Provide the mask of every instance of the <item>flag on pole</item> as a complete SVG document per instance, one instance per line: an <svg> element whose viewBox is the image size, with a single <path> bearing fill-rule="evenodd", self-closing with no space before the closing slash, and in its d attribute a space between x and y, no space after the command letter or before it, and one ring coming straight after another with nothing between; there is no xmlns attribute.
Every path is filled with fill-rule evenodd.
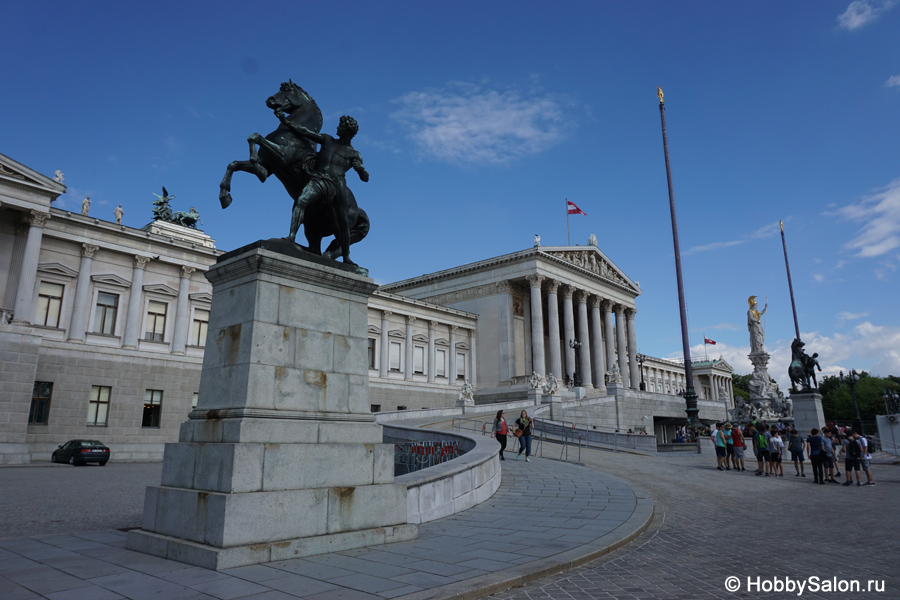
<svg viewBox="0 0 900 600"><path fill-rule="evenodd" d="M574 214L580 214L586 216L588 215L584 212L571 201L567 201L567 214L571 215Z"/></svg>
<svg viewBox="0 0 900 600"><path fill-rule="evenodd" d="M707 345L716 345L716 342L708 338L704 338L704 344Z"/></svg>

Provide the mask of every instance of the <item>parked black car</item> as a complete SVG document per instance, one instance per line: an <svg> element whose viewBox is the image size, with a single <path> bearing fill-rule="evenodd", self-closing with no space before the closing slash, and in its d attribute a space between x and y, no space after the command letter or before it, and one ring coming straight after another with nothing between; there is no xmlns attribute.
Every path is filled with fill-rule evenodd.
<svg viewBox="0 0 900 600"><path fill-rule="evenodd" d="M110 449L98 440L70 440L53 452L51 456L51 462L58 463L67 462L72 465L82 465L89 462L95 462L102 466L106 464L110 457Z"/></svg>

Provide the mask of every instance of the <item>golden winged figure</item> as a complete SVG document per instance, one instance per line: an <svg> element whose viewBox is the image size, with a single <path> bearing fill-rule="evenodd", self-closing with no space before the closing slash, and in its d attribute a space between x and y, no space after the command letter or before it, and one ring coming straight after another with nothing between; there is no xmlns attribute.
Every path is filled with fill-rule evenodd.
<svg viewBox="0 0 900 600"><path fill-rule="evenodd" d="M657 90L657 92L660 103L660 104L664 104L664 97L663 90L658 85Z"/></svg>

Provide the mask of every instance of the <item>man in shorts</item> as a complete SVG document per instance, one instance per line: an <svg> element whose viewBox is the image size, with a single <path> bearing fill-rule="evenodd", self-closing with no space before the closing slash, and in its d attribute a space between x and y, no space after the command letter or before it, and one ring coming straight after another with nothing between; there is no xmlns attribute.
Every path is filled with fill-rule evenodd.
<svg viewBox="0 0 900 600"><path fill-rule="evenodd" d="M796 476L806 477L804 470L804 455L805 443L796 429L792 429L790 435L787 446L791 454L791 459L794 464L796 472Z"/></svg>
<svg viewBox="0 0 900 600"><path fill-rule="evenodd" d="M845 455L845 470L846 480L843 486L852 486L852 471L855 470L856 478L856 484L858 487L862 485L860 472L862 451L862 447L858 440L856 434L849 428L845 430L846 436L842 444L841 453Z"/></svg>
<svg viewBox="0 0 900 600"><path fill-rule="evenodd" d="M726 457L725 464L726 470L731 470L730 464L734 462L733 433L733 425L729 422L724 425L723 435L724 435L726 446Z"/></svg>
<svg viewBox="0 0 900 600"><path fill-rule="evenodd" d="M745 472L744 453L744 437L740 427L733 427L732 432L732 438L733 454L732 458L734 469L737 471Z"/></svg>
<svg viewBox="0 0 900 600"><path fill-rule="evenodd" d="M770 476L770 469L769 434L763 429L756 429L756 427L751 427L753 448L757 458L758 465L757 476L762 476L765 471L765 478Z"/></svg>
<svg viewBox="0 0 900 600"><path fill-rule="evenodd" d="M727 459L726 443L723 430L721 428L721 424L716 423L716 427L713 431L713 439L715 444L715 448L717 460L717 470L724 471L723 465Z"/></svg>
<svg viewBox="0 0 900 600"><path fill-rule="evenodd" d="M872 457L869 451L868 443L867 439L859 434L857 434L857 437L861 446L861 458L860 460L862 469L866 475L867 481L863 486L875 486L874 479L870 469L870 462Z"/></svg>
<svg viewBox="0 0 900 600"><path fill-rule="evenodd" d="M770 467L772 476L779 476L783 477L782 456L782 452L784 445L780 434L776 426L773 426L770 433L769 448L770 446Z"/></svg>

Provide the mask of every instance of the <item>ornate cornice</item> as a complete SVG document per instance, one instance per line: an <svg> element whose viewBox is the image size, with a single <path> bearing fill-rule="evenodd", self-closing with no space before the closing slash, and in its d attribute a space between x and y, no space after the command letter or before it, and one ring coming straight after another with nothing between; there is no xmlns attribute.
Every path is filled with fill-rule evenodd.
<svg viewBox="0 0 900 600"><path fill-rule="evenodd" d="M427 298L428 303L440 305L444 305L496 295L502 293L514 293L516 291L509 281L502 281L442 294Z"/></svg>

